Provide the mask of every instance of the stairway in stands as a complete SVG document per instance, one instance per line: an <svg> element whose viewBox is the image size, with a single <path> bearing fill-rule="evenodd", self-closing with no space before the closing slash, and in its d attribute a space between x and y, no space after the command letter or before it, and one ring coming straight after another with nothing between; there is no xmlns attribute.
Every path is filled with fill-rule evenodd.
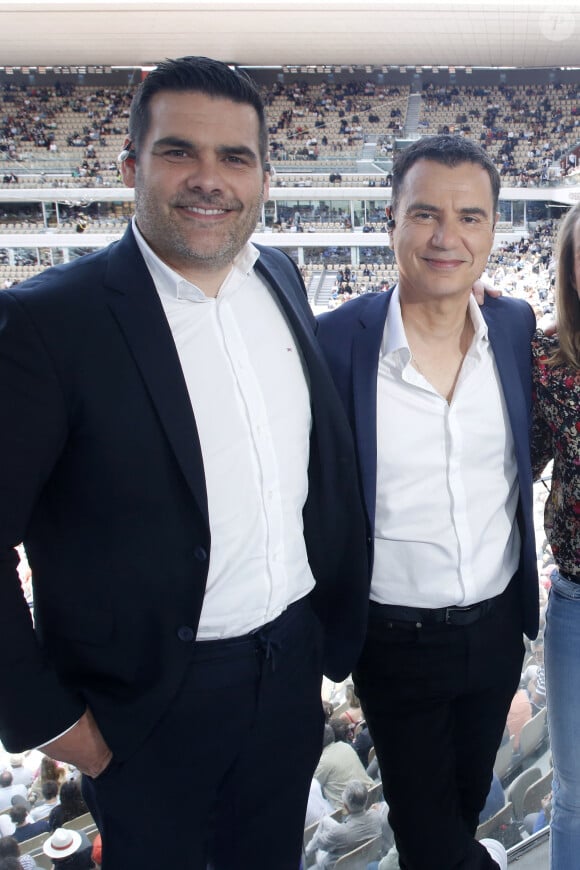
<svg viewBox="0 0 580 870"><path fill-rule="evenodd" d="M337 271L323 270L314 298L314 305L321 307L327 307L335 285L337 276Z"/></svg>
<svg viewBox="0 0 580 870"><path fill-rule="evenodd" d="M408 99L407 110L403 135L405 139L409 138L416 134L418 129L419 116L421 105L421 94L411 93Z"/></svg>

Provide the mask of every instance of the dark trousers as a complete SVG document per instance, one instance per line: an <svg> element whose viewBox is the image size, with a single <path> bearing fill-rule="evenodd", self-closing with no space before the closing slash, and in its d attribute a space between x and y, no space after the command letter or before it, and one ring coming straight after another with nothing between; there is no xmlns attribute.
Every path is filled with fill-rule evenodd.
<svg viewBox="0 0 580 870"><path fill-rule="evenodd" d="M393 620L391 612L388 619L380 605L371 605L367 639L354 678L379 761L385 797L403 870L497 870L497 865L473 836L490 787L495 756L504 730L508 709L519 682L523 658L521 618L512 583L487 615L470 625L422 624Z"/></svg>
<svg viewBox="0 0 580 870"><path fill-rule="evenodd" d="M189 672L180 692L147 741L126 762L111 765L96 781L84 777L83 790L103 837L103 870L157 870L175 867L184 870L295 870L299 867L309 786L322 749L323 715L321 701L322 630L307 600L295 604L261 632L238 639L197 643Z"/></svg>

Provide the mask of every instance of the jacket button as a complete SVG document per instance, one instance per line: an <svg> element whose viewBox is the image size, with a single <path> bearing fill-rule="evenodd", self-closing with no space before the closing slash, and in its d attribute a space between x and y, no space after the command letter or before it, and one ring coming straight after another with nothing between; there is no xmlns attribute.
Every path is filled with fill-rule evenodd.
<svg viewBox="0 0 580 870"><path fill-rule="evenodd" d="M192 628L188 626L182 626L177 630L177 635L180 640L184 642L190 642L194 640L195 634Z"/></svg>
<svg viewBox="0 0 580 870"><path fill-rule="evenodd" d="M207 552L205 548L201 546L197 546L194 550L194 555L197 560L202 562L207 560Z"/></svg>

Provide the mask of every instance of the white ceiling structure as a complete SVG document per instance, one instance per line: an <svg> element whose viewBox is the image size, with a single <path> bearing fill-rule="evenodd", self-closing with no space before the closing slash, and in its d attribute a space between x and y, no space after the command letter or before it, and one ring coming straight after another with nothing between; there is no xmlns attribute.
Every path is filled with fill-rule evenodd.
<svg viewBox="0 0 580 870"><path fill-rule="evenodd" d="M425 65L489 67L580 67L580 1L555 0L464 0L457 2L430 0L275 0L198 0L62 0L56 3L51 0L0 2L0 66L47 66L77 64L136 66L152 64L166 57L201 53L224 61L252 66L324 64L333 65Z"/></svg>

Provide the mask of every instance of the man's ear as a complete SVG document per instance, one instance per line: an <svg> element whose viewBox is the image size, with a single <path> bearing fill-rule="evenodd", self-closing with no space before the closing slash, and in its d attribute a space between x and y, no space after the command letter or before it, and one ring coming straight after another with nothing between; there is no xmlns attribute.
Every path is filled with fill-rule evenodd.
<svg viewBox="0 0 580 870"><path fill-rule="evenodd" d="M135 185L135 158L129 158L121 164L120 170L123 181L126 187L133 188Z"/></svg>
<svg viewBox="0 0 580 870"><path fill-rule="evenodd" d="M118 160L120 164L120 171L124 182L127 187L134 187L135 167L135 162L136 156L132 140L130 138L126 138L123 147L123 149L118 156Z"/></svg>

